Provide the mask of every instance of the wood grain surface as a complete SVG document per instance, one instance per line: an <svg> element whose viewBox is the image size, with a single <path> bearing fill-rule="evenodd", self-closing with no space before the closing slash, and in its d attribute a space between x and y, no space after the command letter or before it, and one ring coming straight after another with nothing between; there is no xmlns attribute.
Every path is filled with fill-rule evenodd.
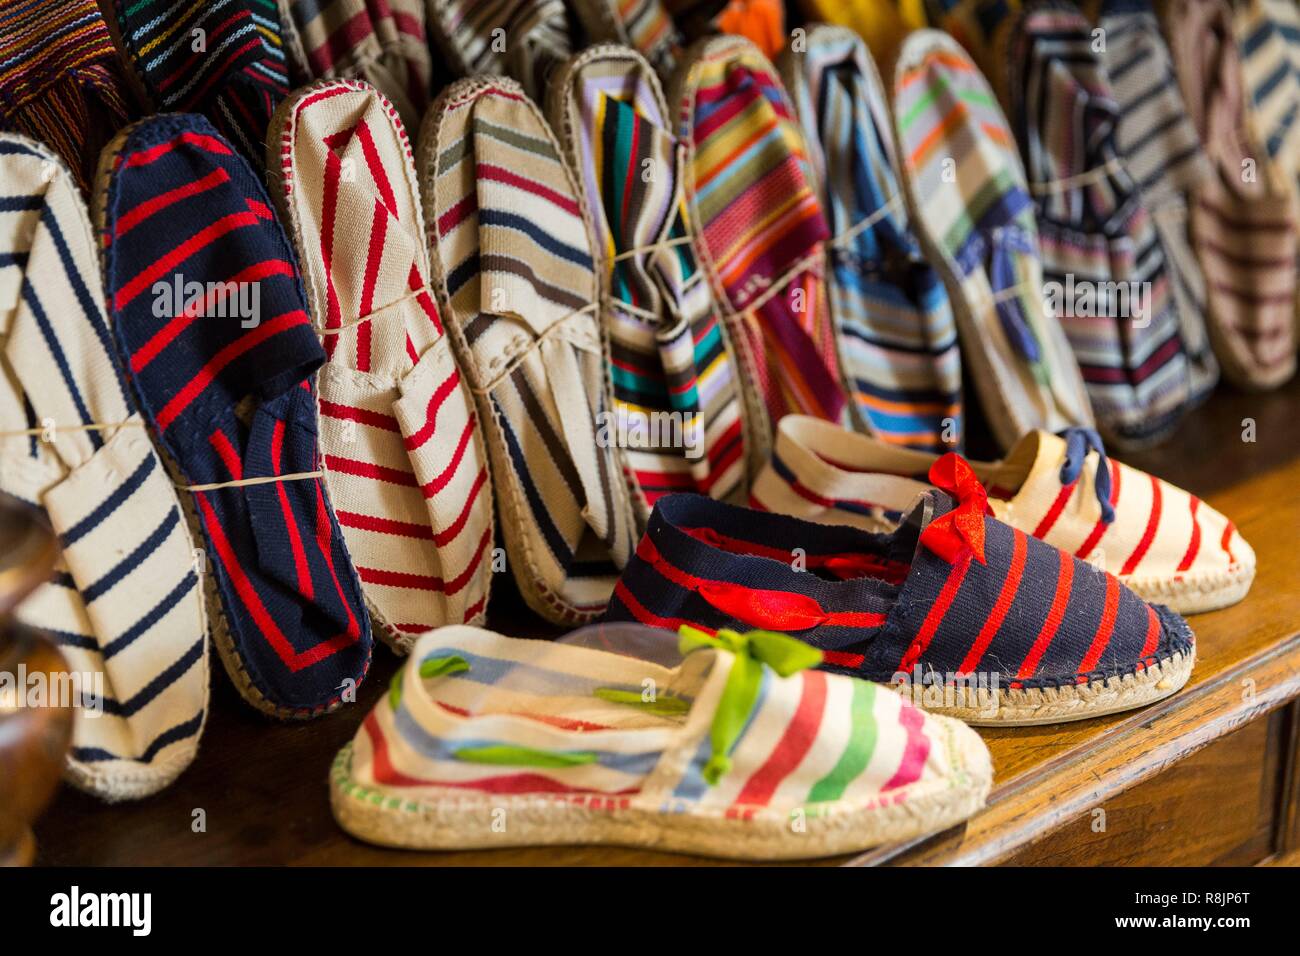
<svg viewBox="0 0 1300 956"><path fill-rule="evenodd" d="M1289 862L1300 850L1297 816L1296 720L1286 709L1300 694L1300 381L1268 395L1245 394L1223 386L1165 446L1123 459L1183 486L1233 518L1258 553L1259 573L1249 597L1236 607L1192 618L1200 657L1187 689L1142 711L1051 727L982 731L993 755L996 783L987 808L965 825L909 846L887 848L822 864L1058 862L1146 863L1163 847L1170 862ZM240 701L216 666L211 717L195 764L165 793L140 802L109 807L65 787L37 827L39 862L48 864L715 865L717 861L619 848L552 848L420 854L372 847L349 838L331 820L326 781L331 760L387 685L399 661L381 646L357 703L312 723L280 724L262 717ZM493 600L492 623L505 632L534 637L543 633L507 595ZM1087 825L1097 807L1107 811L1107 831L1097 834ZM1195 807L1209 785L1214 808ZM1189 848L1187 832L1201 832L1197 849ZM1173 825L1194 812L1190 830ZM1255 441L1242 441L1252 421ZM195 832L200 810L206 830Z"/></svg>

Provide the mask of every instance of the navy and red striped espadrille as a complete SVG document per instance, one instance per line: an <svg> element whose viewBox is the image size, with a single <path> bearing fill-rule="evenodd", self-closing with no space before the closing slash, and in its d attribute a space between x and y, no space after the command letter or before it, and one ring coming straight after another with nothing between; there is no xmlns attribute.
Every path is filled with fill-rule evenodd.
<svg viewBox="0 0 1300 956"><path fill-rule="evenodd" d="M702 628L759 628L787 632L823 650L826 669L908 688L920 705L979 724L1026 725L1086 718L1142 706L1174 693L1188 680L1195 658L1194 637L1185 621L1166 607L1144 603L1112 575L992 517L985 491L966 460L948 453L929 472L934 488L920 495L896 530L882 534L745 509L690 495L673 495L658 502L636 553L617 586L606 620L633 620L674 630L685 623Z"/></svg>

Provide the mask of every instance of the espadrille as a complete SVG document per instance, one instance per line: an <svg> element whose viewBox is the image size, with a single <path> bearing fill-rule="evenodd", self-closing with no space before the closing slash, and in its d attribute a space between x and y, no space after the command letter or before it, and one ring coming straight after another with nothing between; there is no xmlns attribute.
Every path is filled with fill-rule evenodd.
<svg viewBox="0 0 1300 956"><path fill-rule="evenodd" d="M487 74L507 75L519 82L532 98L540 101L546 92L548 71L567 58L573 47L569 18L564 0L504 0L494 3L484 3L480 0L427 0L427 29L430 42L445 59L454 74L465 77Z"/></svg>
<svg viewBox="0 0 1300 956"><path fill-rule="evenodd" d="M590 232L583 217L574 180L540 111L510 79L484 78L453 83L434 104L422 127L417 165L442 319L450 332L460 368L477 401L486 440L508 563L525 601L538 613L555 623L583 623L601 613L635 543L635 526L626 482L615 447L606 368L607 347L599 320L598 284Z"/></svg>
<svg viewBox="0 0 1300 956"><path fill-rule="evenodd" d="M886 687L809 669L821 655L785 634L684 631L681 637L629 624L586 628L553 643L514 639L467 626L444 628L421 637L408 664L335 760L330 779L333 814L348 833L380 845L424 849L456 849L568 844L614 844L742 859L801 859L844 853L918 836L959 823L982 806L993 776L987 748L974 732L956 720L926 714Z"/></svg>
<svg viewBox="0 0 1300 956"><path fill-rule="evenodd" d="M1013 137L990 86L965 52L947 34L923 29L908 36L897 58L893 80L893 107L912 223L931 262L943 276L956 317L962 348L982 408L997 441L1007 449L1026 431L1041 427L1053 431L1075 425L1092 426L1093 419L1080 370L1058 321L1047 312L1034 210Z"/></svg>
<svg viewBox="0 0 1300 956"><path fill-rule="evenodd" d="M644 59L624 46L595 46L570 59L556 75L547 104L549 118L579 184L578 198L594 231L602 284L601 319L609 339L612 404L638 522L643 525L655 501L666 493L690 491L725 500L745 500L751 462L757 469L748 436L764 424L746 420L746 405L740 384L745 372L692 247L670 117L656 76Z"/></svg>
<svg viewBox="0 0 1300 956"><path fill-rule="evenodd" d="M194 760L208 705L207 625L192 543L178 500L126 387L106 324L96 246L85 205L73 176L50 149L15 134L0 134L0 353L0 490L42 509L61 541L62 555L53 578L19 606L18 617L56 639L80 693L66 775L73 784L107 800L144 797L165 787Z"/></svg>
<svg viewBox="0 0 1300 956"><path fill-rule="evenodd" d="M663 0L574 0L571 6L591 43L616 43L635 49L663 77L669 76L675 66L682 42L681 34L669 13Z"/></svg>
<svg viewBox="0 0 1300 956"><path fill-rule="evenodd" d="M1223 372L1239 386L1258 389L1275 387L1290 379L1296 370L1295 308L1300 222L1295 214L1292 193L1269 172L1264 144L1253 141L1248 123L1241 52L1233 32L1233 11L1227 0L1170 0L1166 9L1170 47L1185 102L1212 165L1213 173L1197 186L1190 214L1190 234L1207 283L1209 332Z"/></svg>
<svg viewBox="0 0 1300 956"><path fill-rule="evenodd" d="M163 114L127 127L104 151L99 169L95 208L111 331L125 362L134 395L172 474L210 568L204 575L213 639L236 688L254 707L280 718L310 717L334 708L354 693L371 660L371 630L360 587L318 468L316 397L311 378L325 358L307 310L293 252L258 175L206 118L192 114Z"/></svg>
<svg viewBox="0 0 1300 956"><path fill-rule="evenodd" d="M896 530L881 534L731 506L698 496L674 495L661 500L611 602L605 621L635 621L653 626L782 630L820 649L828 670L902 687L927 709L984 725L1030 725L1082 719L1143 706L1176 692L1189 678L1195 657L1193 635L1183 619L1165 607L1148 605L1110 574L992 517L985 491L964 458L948 452L930 470L931 485L911 504Z"/></svg>
<svg viewBox="0 0 1300 956"><path fill-rule="evenodd" d="M249 0L230 0L217 4L198 4L185 0L160 0L144 4L127 0L105 0L101 4L117 45L139 86L157 110L201 113L259 169L265 157L264 141L268 122L277 103L290 89L288 62L283 46L280 16L273 3Z"/></svg>
<svg viewBox="0 0 1300 956"><path fill-rule="evenodd" d="M1160 236L1179 319L1182 341L1189 364L1191 403L1201 402L1219 380L1219 367L1207 335L1205 278L1190 243L1188 228L1189 195L1212 171L1179 89L1169 49L1149 0L1094 0L1087 10L1108 38L1101 55L1118 109L1115 140Z"/></svg>
<svg viewBox="0 0 1300 956"><path fill-rule="evenodd" d="M69 165L78 188L88 194L100 150L119 128L136 115L128 78L96 0L18 0L7 4L0 42L0 127L47 144Z"/></svg>
<svg viewBox="0 0 1300 956"><path fill-rule="evenodd" d="M733 339L749 358L757 396L771 424L790 411L839 420L847 402L841 379L837 346L826 292L823 244L830 234L811 176L803 134L774 67L753 44L739 37L724 36L700 41L687 52L674 77L668 99L675 105L678 136L684 150L685 193L696 234L696 249L733 330Z"/></svg>
<svg viewBox="0 0 1300 956"><path fill-rule="evenodd" d="M364 0L277 0L286 45L307 75L319 79L349 78L363 80L378 89L394 106L406 126L417 126L431 99L432 60L426 34L426 0L385 0L381 3Z"/></svg>
<svg viewBox="0 0 1300 956"><path fill-rule="evenodd" d="M331 80L302 89L284 101L272 121L267 163L277 174L273 190L295 242L311 309L328 357L317 376L321 446L329 492L380 636L402 650L432 626L482 622L490 586L493 507L486 452L473 398L459 372L429 284L430 264L411 146L394 106L372 87L358 80Z"/></svg>
<svg viewBox="0 0 1300 956"><path fill-rule="evenodd" d="M1069 0L1037 0L1006 20L997 31L995 84L1020 148L1035 208L1048 304L1064 330L1080 367L1099 429L1112 443L1132 447L1157 443L1176 428L1191 403L1191 375L1162 242L1117 140L1118 105L1089 21Z"/></svg>
<svg viewBox="0 0 1300 956"><path fill-rule="evenodd" d="M811 164L833 240L828 252L830 302L854 427L887 441L926 450L951 451L962 435L960 355L950 302L938 273L926 261L911 227L899 175L899 162L885 88L864 42L847 28L814 25L799 50L786 51L777 63L802 123Z"/></svg>
<svg viewBox="0 0 1300 956"><path fill-rule="evenodd" d="M1006 523L1108 571L1144 599L1162 603L1181 613L1199 613L1234 604L1247 594L1255 573L1255 554L1231 520L1178 487L1109 458L1097 437L1079 428L1060 434L1029 432L1002 461L971 464L987 490L994 515ZM752 506L823 523L847 524L874 531L891 529L918 493L935 457L892 447L865 436L850 434L812 418L789 416L780 424L771 463L754 484Z"/></svg>

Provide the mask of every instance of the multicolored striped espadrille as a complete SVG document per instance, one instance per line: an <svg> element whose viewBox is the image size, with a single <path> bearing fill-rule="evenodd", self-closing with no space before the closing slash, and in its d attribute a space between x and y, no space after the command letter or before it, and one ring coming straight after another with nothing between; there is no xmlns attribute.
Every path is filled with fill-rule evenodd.
<svg viewBox="0 0 1300 956"><path fill-rule="evenodd" d="M214 642L237 689L254 707L279 718L306 718L338 707L365 677L372 655L371 629L358 580L321 477L313 374L325 359L307 308L291 244L276 218L260 177L206 118L192 114L163 114L126 127L101 155L95 209L111 330L142 412L165 459L211 570L204 575Z"/></svg>
<svg viewBox="0 0 1300 956"><path fill-rule="evenodd" d="M982 806L991 782L991 761L981 738L957 720L925 714L894 691L852 678L809 669L821 654L782 633L683 630L681 637L628 624L586 628L557 642L524 641L469 627L448 627L423 636L408 663L335 761L330 778L334 816L348 833L381 845L429 850L567 844L617 844L742 859L811 859L923 835L960 822Z"/></svg>
<svg viewBox="0 0 1300 956"><path fill-rule="evenodd" d="M1169 50L1149 0L1094 0L1091 9L1106 38L1102 58L1118 110L1115 120L1115 141L1159 234L1179 318L1183 346L1189 365L1191 403L1201 402L1219 380L1219 369L1206 329L1207 296L1204 275L1191 245L1188 229L1190 196L1212 171L1178 86Z"/></svg>
<svg viewBox="0 0 1300 956"><path fill-rule="evenodd" d="M473 398L460 374L430 286L430 263L411 147L394 106L374 88L358 80L333 80L305 88L285 101L272 120L267 167L276 171L276 197L296 245L312 313L328 358L318 374L320 437L328 488L379 633L397 648L408 649L415 635L442 624L482 622L490 588L493 506L486 451Z"/></svg>
<svg viewBox="0 0 1300 956"><path fill-rule="evenodd" d="M833 239L828 248L830 302L855 427L889 442L927 450L946 450L960 442L962 431L960 358L951 306L940 277L926 261L909 222L886 91L864 42L848 29L816 25L808 31L800 52L787 51L778 64L804 128L808 151Z"/></svg>
<svg viewBox="0 0 1300 956"><path fill-rule="evenodd" d="M1002 461L971 464L988 491L990 505L997 519L1108 571L1145 600L1158 601L1181 613L1199 613L1236 603L1247 594L1255 573L1255 553L1229 519L1183 489L1107 457L1099 441L1080 428L1058 436L1043 432L1028 433ZM780 423L771 462L754 483L750 502L754 507L828 524L846 524L874 531L892 530L912 500L927 487L923 482L936 457L897 448L808 417L789 416Z"/></svg>
<svg viewBox="0 0 1300 956"><path fill-rule="evenodd" d="M567 58L572 49L571 28L564 0L501 0L494 2L479 0L427 0L427 28L430 41L446 61L454 75L472 77L483 74L505 74L518 81L533 99L540 101L545 96L548 73Z"/></svg>
<svg viewBox="0 0 1300 956"><path fill-rule="evenodd" d="M1020 148L1035 206L1048 303L1064 329L1079 364L1099 427L1112 442L1131 446L1155 443L1174 430L1191 404L1190 370L1162 243L1117 140L1119 107L1093 36L1093 25L1068 0L1039 0L1003 22L996 37L996 85Z"/></svg>
<svg viewBox="0 0 1300 956"><path fill-rule="evenodd" d="M189 0L104 0L102 5L119 48L150 101L160 112L201 112L260 169L265 157L266 128L277 104L291 89L280 14L271 0L223 0L219 3L202 3Z"/></svg>
<svg viewBox="0 0 1300 956"><path fill-rule="evenodd" d="M1234 35L1232 6L1225 0L1169 0L1165 18L1173 58L1185 102L1214 170L1197 188L1191 211L1190 233L1207 283L1209 330L1223 373L1239 385L1250 388L1274 388L1291 378L1296 368L1295 302L1297 293L1296 260L1300 228L1289 191L1268 172L1265 146L1250 139L1240 49Z"/></svg>
<svg viewBox="0 0 1300 956"><path fill-rule="evenodd" d="M670 15L664 0L574 0L571 6L591 43L615 43L636 49L662 78L671 76L683 42L682 35Z"/></svg>
<svg viewBox="0 0 1300 956"><path fill-rule="evenodd" d="M94 0L12 0L0 13L0 127L48 144L70 168L77 186L88 194L100 151L121 126L137 115L127 78L106 23Z"/></svg>
<svg viewBox="0 0 1300 956"><path fill-rule="evenodd" d="M1060 323L1046 311L1042 268L1033 206L1013 137L991 88L969 57L950 36L934 30L920 30L909 35L897 57L893 81L893 109L913 224L931 261L946 282L964 353L982 409L998 442L1008 449L1025 431L1094 423L1080 372Z"/></svg>
<svg viewBox="0 0 1300 956"><path fill-rule="evenodd" d="M416 128L431 99L432 60L426 33L426 0L277 0L286 43L303 75L320 79L353 78L363 80L378 89L394 106L406 126Z"/></svg>
<svg viewBox="0 0 1300 956"><path fill-rule="evenodd" d="M582 623L600 614L636 542L634 517L613 434L616 422L608 394L607 345L599 320L598 283L591 233L583 218L577 186L540 111L513 80L487 77L455 83L440 96L423 123L417 164L441 317L452 337L459 367L476 399L490 455L492 477L510 569L527 604L554 623Z"/></svg>
<svg viewBox="0 0 1300 956"><path fill-rule="evenodd" d="M551 122L581 187L578 197L594 230L603 286L601 316L609 338L611 387L623 455L639 523L643 525L658 497L676 491L693 491L724 500L744 500L751 463L747 436L763 425L748 421L740 382L744 371L692 247L675 142L659 82L645 60L626 47L596 46L571 59L558 73L547 105Z"/></svg>
<svg viewBox="0 0 1300 956"><path fill-rule="evenodd" d="M0 134L0 481L0 490L44 511L63 549L54 577L19 606L19 619L53 637L67 661L72 693L79 693L66 776L74 785L107 800L142 798L169 785L195 758L208 710L207 628L199 568L179 502L126 387L106 323L97 249L84 202L71 172L49 148L14 134Z"/></svg>
<svg viewBox="0 0 1300 956"><path fill-rule="evenodd" d="M923 692L925 708L985 725L1031 725L1086 718L1142 706L1176 692L1189 678L1195 656L1193 635L1183 619L1165 607L1147 605L1110 574L994 518L983 486L963 458L949 452L930 468L930 488L914 501L895 531L879 534L726 505L699 496L675 495L661 500L611 602L606 621L634 621L663 628L766 628L791 633L822 651L827 669Z"/></svg>
<svg viewBox="0 0 1300 956"><path fill-rule="evenodd" d="M697 237L696 246L719 301L732 323L734 340L752 361L757 393L772 423L788 412L802 412L839 421L846 404L825 283L823 244L830 234L816 192L802 131L774 68L755 46L742 38L726 36L702 41L691 48L675 76L668 100L676 107L678 134L685 150L685 191Z"/></svg>

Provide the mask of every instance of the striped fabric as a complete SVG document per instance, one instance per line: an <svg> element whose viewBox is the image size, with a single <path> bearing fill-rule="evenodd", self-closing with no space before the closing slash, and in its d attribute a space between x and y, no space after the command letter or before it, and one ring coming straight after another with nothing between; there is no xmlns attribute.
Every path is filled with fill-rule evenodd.
<svg viewBox="0 0 1300 956"><path fill-rule="evenodd" d="M425 27L425 0L278 0L281 22L286 25L286 43L292 47L308 75L319 78L357 78L372 84L393 103L406 126L416 126L430 102L432 63Z"/></svg>
<svg viewBox="0 0 1300 956"><path fill-rule="evenodd" d="M572 45L567 11L564 0L427 0L429 38L455 73L467 77L485 73L506 74L522 84L529 96L538 101L544 98L549 71L569 55Z"/></svg>
<svg viewBox="0 0 1300 956"><path fill-rule="evenodd" d="M1092 415L1079 369L1060 324L1046 310L1034 208L1010 129L990 87L966 53L947 34L926 29L910 34L899 55L893 80L894 114L913 223L931 262L941 272L950 295L966 360L984 413L998 442L1007 449L1027 430L1092 424Z"/></svg>
<svg viewBox="0 0 1300 956"><path fill-rule="evenodd" d="M918 542L919 524L939 521L952 510L955 501L943 492L928 492L896 532L881 535L740 508L685 494L661 500L619 585L605 619L675 629L684 623L707 629L780 629L822 650L825 669L883 683L917 673L996 675L1001 688L1062 687L1132 673L1191 649L1192 636L1183 620L1166 609L1145 604L1111 575L997 520L967 513L983 523L983 563L967 549L951 562Z"/></svg>
<svg viewBox="0 0 1300 956"><path fill-rule="evenodd" d="M187 496L214 572L207 580L216 590L214 639L234 682L250 703L279 716L307 717L337 705L365 676L371 657L371 634L357 579L324 486L318 477L316 397L310 378L325 358L308 314L292 250L257 175L205 118L191 113L153 117L126 129L106 150L97 195L110 325L127 362L132 386L153 433L173 463L176 480L193 491Z"/></svg>
<svg viewBox="0 0 1300 956"><path fill-rule="evenodd" d="M452 334L459 364L476 397L491 458L494 487L509 564L523 597L536 612L556 623L587 621L601 612L634 544L633 514L613 441L607 439L612 419L607 395L606 346L596 313L597 275L574 181L539 110L512 80L483 78L452 84L431 110L420 133L419 173L442 317Z"/></svg>
<svg viewBox="0 0 1300 956"><path fill-rule="evenodd" d="M64 549L53 579L22 604L18 616L56 639L82 694L66 775L77 786L109 800L141 797L166 787L195 758L208 702L207 625L191 541L174 491L128 395L107 331L96 248L86 209L71 174L51 150L14 134L0 134L0 349L4 357L0 383L0 489L44 510Z"/></svg>
<svg viewBox="0 0 1300 956"><path fill-rule="evenodd" d="M317 378L326 485L381 634L403 648L431 626L482 621L489 588L493 514L486 455L471 396L457 368L428 283L429 259L410 144L392 105L371 87L357 80L326 81L296 93L278 114L272 132L281 172L280 202L293 232L316 327L337 332L323 337L327 360Z"/></svg>
<svg viewBox="0 0 1300 956"><path fill-rule="evenodd" d="M976 784L972 771L986 759L975 734L955 722L925 714L891 690L847 677L804 669L784 678L762 662L756 694L736 708L737 731L726 753L716 758L712 733L719 710L737 704L731 690L743 660L725 647L703 646L667 665L592 647L515 639L473 628L442 628L420 640L410 662L356 732L346 772L350 791L378 805L411 812L446 804L529 796L538 813L549 801L581 803L617 822L621 811L708 815L715 827L725 819L755 823L766 817L779 821L794 847L808 838L788 824L795 807L815 816L841 806L866 813L946 791L951 797ZM647 680L657 688L655 708L639 706Z"/></svg>
<svg viewBox="0 0 1300 956"><path fill-rule="evenodd" d="M754 363L754 384L772 423L788 412L803 412L838 421L847 402L841 382L835 334L827 300L821 248L829 233L816 193L802 132L774 68L751 43L736 37L721 37L699 43L675 76L671 98L677 103L679 135L686 147L686 194L693 221L698 224L697 248L722 306L734 315L734 338Z"/></svg>
<svg viewBox="0 0 1300 956"><path fill-rule="evenodd" d="M217 0L205 3L191 0L103 0L121 50L158 110L202 113L260 169L265 153L265 134L272 112L290 87L287 59L283 46L281 21L275 0Z"/></svg>
<svg viewBox="0 0 1300 956"><path fill-rule="evenodd" d="M613 408L616 413L638 521L643 524L657 498L672 491L693 491L721 499L742 498L747 485L747 434L757 426L745 420L739 365L727 328L714 305L709 285L691 247L674 138L660 86L647 62L626 48L602 45L571 59L553 85L548 112L573 170L578 172L584 215L593 226L608 293L601 311L609 340Z"/></svg>
<svg viewBox="0 0 1300 956"><path fill-rule="evenodd" d="M0 12L0 130L11 130L48 144L71 168L76 184L87 193L100 149L135 112L122 67L106 25L94 0L10 0Z"/></svg>
<svg viewBox="0 0 1300 956"><path fill-rule="evenodd" d="M1063 438L1044 432L1029 432L1003 461L971 464L989 490L992 512L1001 521L1108 571L1145 599L1174 604L1185 614L1221 605L1235 586L1244 594L1255 571L1255 553L1229 519L1199 499L1172 484L1107 457L1080 441L1072 450L1070 432ZM935 457L896 448L811 418L790 415L780 423L770 464L753 483L751 506L824 524L846 524L872 531L891 529L919 493ZM1108 521L1101 504L1104 496L1114 518Z"/></svg>
<svg viewBox="0 0 1300 956"><path fill-rule="evenodd" d="M571 5L591 43L610 42L630 46L642 55L661 76L666 77L673 72L683 39L667 10L664 0L575 0Z"/></svg>
<svg viewBox="0 0 1300 956"><path fill-rule="evenodd" d="M1073 348L1100 428L1116 443L1148 443L1163 438L1176 427L1189 405L1190 375L1161 241L1115 138L1119 109L1092 34L1093 26L1071 2L1047 0L1030 7L1004 24L999 33L999 89L1019 145L1036 207L1040 246L1049 301Z"/></svg>
<svg viewBox="0 0 1300 956"><path fill-rule="evenodd" d="M1296 368L1295 301L1297 290L1296 258L1298 221L1288 192L1270 176L1264 146L1249 139L1240 51L1234 38L1232 6L1224 0L1170 0L1166 14L1171 51L1185 102L1211 162L1214 173L1198 187L1191 210L1189 231L1207 283L1208 317L1212 342L1225 374L1243 387L1272 388L1290 379Z"/></svg>
<svg viewBox="0 0 1300 956"><path fill-rule="evenodd" d="M1022 0L934 0L926 0L928 24L949 34L969 53L975 63L991 78L1001 66L997 49L999 31L1007 21L1022 8Z"/></svg>
<svg viewBox="0 0 1300 956"><path fill-rule="evenodd" d="M1149 0L1102 0L1098 21L1108 40L1102 57L1118 108L1115 137L1117 145L1151 215L1165 251L1166 264L1179 317L1183 345L1189 364L1191 401L1196 402L1208 394L1218 380L1219 370L1206 331L1206 282L1190 242L1188 227L1189 195L1212 171L1179 90L1170 53Z"/></svg>
<svg viewBox="0 0 1300 956"><path fill-rule="evenodd" d="M846 238L829 249L831 276L829 289L846 381L850 384L854 426L889 442L940 451L961 440L962 428L960 358L951 306L939 275L927 264L911 228L898 172L899 166L885 89L864 42L846 28L822 26L809 30L804 52L787 52L780 62L782 74L801 119L831 233Z"/></svg>

